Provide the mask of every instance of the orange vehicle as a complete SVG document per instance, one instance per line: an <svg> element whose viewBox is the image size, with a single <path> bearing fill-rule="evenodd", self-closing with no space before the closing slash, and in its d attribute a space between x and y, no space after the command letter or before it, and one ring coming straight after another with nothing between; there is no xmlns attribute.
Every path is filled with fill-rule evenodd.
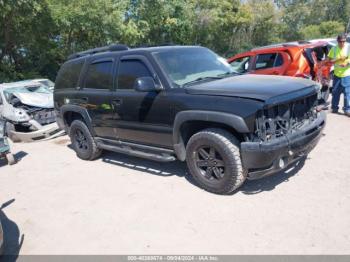
<svg viewBox="0 0 350 262"><path fill-rule="evenodd" d="M228 61L234 69L239 73L261 74L270 75L281 75L308 78L318 82L322 85L322 91L325 102L328 99L331 76L331 64L327 63L324 61L331 46L325 41L321 41L313 43L305 41L300 42L292 42L273 45L256 48L246 52L238 54L228 59Z"/></svg>

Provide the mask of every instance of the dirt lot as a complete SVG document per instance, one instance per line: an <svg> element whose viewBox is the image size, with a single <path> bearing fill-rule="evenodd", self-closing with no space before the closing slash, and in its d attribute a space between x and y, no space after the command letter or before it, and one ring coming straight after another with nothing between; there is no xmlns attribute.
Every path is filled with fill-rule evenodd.
<svg viewBox="0 0 350 262"><path fill-rule="evenodd" d="M109 153L104 154L102 158L93 162L80 161L75 155L66 136L54 140L28 144L15 144L12 149L21 160L17 165L9 167L0 162L0 204L6 205L0 213L9 245L6 252L16 253L20 247L20 254L177 254L245 254L249 253L264 254L350 254L350 119L342 115L329 114L325 135L316 149L310 154L308 159L293 170L257 181L249 181L233 196L221 196L208 193L193 185L188 179L186 166L179 162L165 164Z"/></svg>

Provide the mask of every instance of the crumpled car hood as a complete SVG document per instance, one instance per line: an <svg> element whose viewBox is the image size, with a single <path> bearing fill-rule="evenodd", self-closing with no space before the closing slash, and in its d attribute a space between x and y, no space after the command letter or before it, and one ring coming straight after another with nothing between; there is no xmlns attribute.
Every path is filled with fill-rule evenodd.
<svg viewBox="0 0 350 262"><path fill-rule="evenodd" d="M53 108L54 104L53 99L53 94L45 93L37 93L39 92L28 93L14 92L13 95L15 95L22 103L30 106L46 108Z"/></svg>

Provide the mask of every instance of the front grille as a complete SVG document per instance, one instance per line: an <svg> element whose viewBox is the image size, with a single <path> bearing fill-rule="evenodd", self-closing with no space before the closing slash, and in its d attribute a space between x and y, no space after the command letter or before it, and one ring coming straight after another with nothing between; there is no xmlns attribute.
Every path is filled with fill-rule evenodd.
<svg viewBox="0 0 350 262"><path fill-rule="evenodd" d="M317 94L295 101L283 104L280 104L263 110L258 112L255 125L256 125L255 132L256 138L260 141L266 142L283 136L299 129L305 125L315 120L317 116L317 113L315 108L317 104Z"/></svg>
<svg viewBox="0 0 350 262"><path fill-rule="evenodd" d="M33 112L32 115L33 119L37 121L39 124L44 125L50 124L56 121L56 117L55 114L54 109L43 109Z"/></svg>

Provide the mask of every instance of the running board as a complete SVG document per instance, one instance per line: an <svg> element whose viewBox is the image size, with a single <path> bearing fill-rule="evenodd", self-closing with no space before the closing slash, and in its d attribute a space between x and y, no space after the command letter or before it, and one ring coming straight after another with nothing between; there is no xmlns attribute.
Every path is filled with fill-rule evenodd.
<svg viewBox="0 0 350 262"><path fill-rule="evenodd" d="M166 149L161 149L154 147L146 146L123 142L118 142L111 140L103 139L99 138L95 138L98 148L106 150L138 157L152 160L160 162L168 162L175 161L176 157L172 153L174 151Z"/></svg>

